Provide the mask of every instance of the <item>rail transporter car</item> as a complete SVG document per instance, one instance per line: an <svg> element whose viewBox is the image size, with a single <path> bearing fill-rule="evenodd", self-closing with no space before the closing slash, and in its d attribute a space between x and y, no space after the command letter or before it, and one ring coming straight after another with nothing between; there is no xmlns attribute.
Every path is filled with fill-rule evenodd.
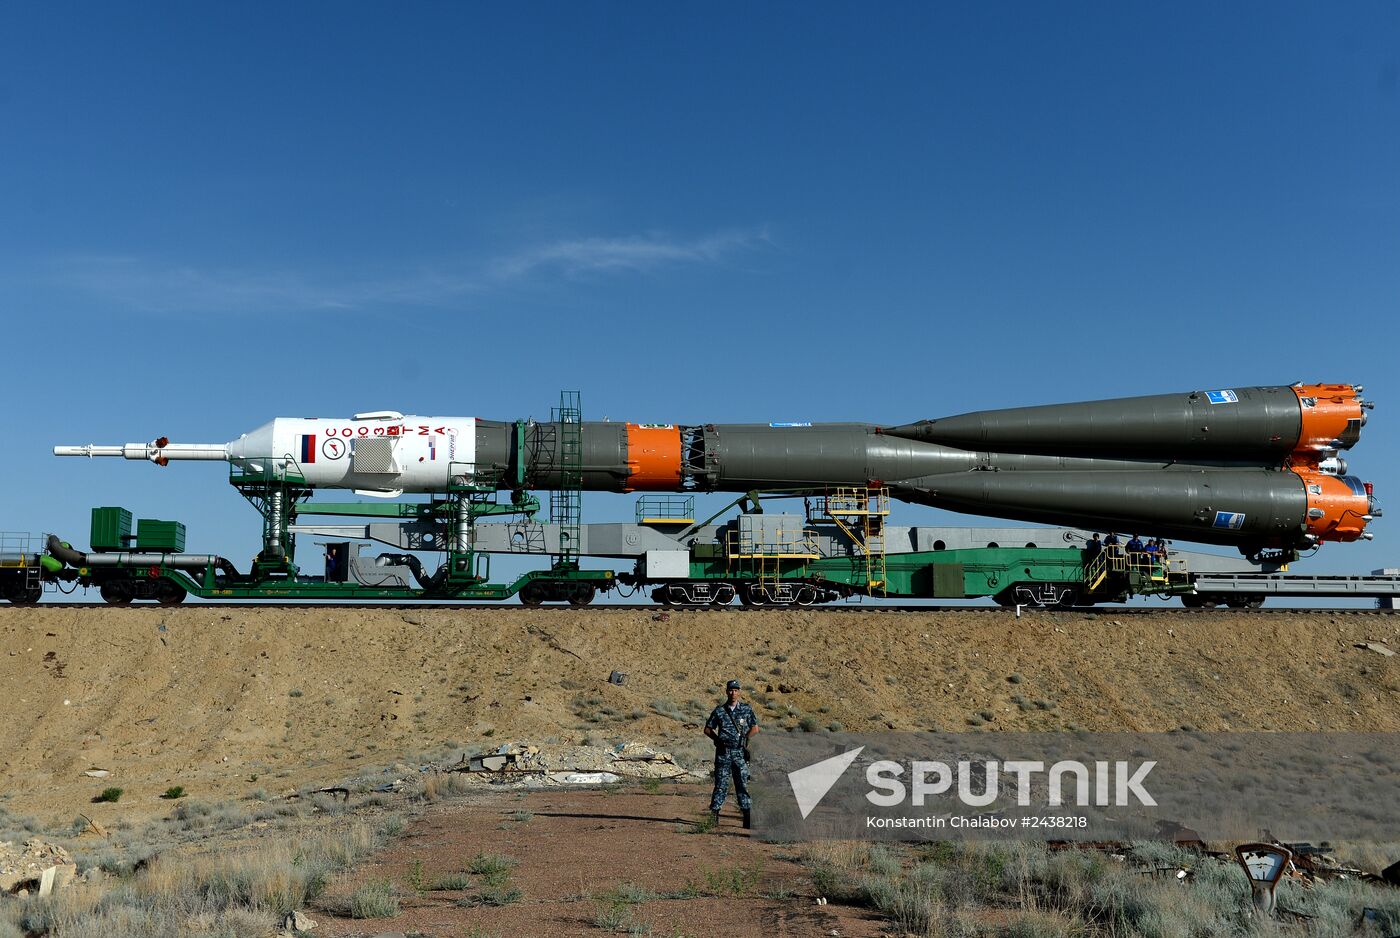
<svg viewBox="0 0 1400 938"><path fill-rule="evenodd" d="M463 485L460 490L421 505L298 502L279 522L280 557L259 556L245 573L220 555L186 553L184 524L140 518L120 507L94 508L87 552L51 534L43 544L9 535L0 548L0 597L20 605L92 588L109 604L126 605L139 600L174 606L190 595L213 600L326 600L361 602L501 601L516 597L529 607L547 603L590 604L601 593L648 597L661 605L780 607L875 599L904 601L990 599L999 604L1068 608L1124 600L1135 595L1178 597L1188 607L1256 608L1269 596L1377 598L1385 603L1400 592L1400 576L1301 576L1216 554L1179 550L1160 555L1085 550L1089 532L1068 528L996 527L907 527L888 525L889 497L884 489L846 488L818 496L750 492L710 519L696 519L694 496L641 496L636 505L636 522L568 525L535 520L540 506L532 497L508 498L487 485ZM501 553L550 561L508 582L491 582L490 558ZM319 537L315 573L296 564L297 537ZM448 546L443 563L431 574L417 553L444 543L469 545L465 551ZM465 530L445 542L442 519L465 519ZM584 568L580 558L617 562L618 570ZM773 511L775 505L800 500L803 513ZM396 548L373 556L362 553L373 542ZM310 515L338 516L334 523L304 523ZM348 525L348 516L370 516Z"/></svg>

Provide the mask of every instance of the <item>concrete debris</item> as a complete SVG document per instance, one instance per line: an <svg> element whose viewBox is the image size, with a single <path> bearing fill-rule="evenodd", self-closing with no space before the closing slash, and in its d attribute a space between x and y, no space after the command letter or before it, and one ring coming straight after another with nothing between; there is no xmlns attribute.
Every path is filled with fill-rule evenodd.
<svg viewBox="0 0 1400 938"><path fill-rule="evenodd" d="M543 747L513 744L502 745L494 752L466 757L455 765L443 767L447 771L490 774L496 776L495 781L512 778L523 780L528 776L558 783L578 784L564 777L573 774L605 773L617 777L665 779L698 776L676 764L671 753L657 751L638 743L630 742L611 747L552 745Z"/></svg>
<svg viewBox="0 0 1400 938"><path fill-rule="evenodd" d="M469 757L465 755L452 770L478 773L482 772L499 773L539 773L544 771L544 767L536 764L540 749L534 746L519 746L512 744L503 744L493 752Z"/></svg>
<svg viewBox="0 0 1400 938"><path fill-rule="evenodd" d="M608 679L608 683L615 685L621 685L625 684L627 677L627 672L615 671L611 672Z"/></svg>
<svg viewBox="0 0 1400 938"><path fill-rule="evenodd" d="M617 761L631 761L658 762L674 764L674 758L670 753L658 752L638 743L631 742L617 744L612 750L612 760Z"/></svg>
<svg viewBox="0 0 1400 938"><path fill-rule="evenodd" d="M577 772L564 774L560 780L566 784L611 784L620 781L621 777L615 774L607 772ZM550 777L554 779L559 773L553 773Z"/></svg>
<svg viewBox="0 0 1400 938"><path fill-rule="evenodd" d="M91 769L83 772L83 775L92 778L106 778L110 776L110 771L103 769Z"/></svg>
<svg viewBox="0 0 1400 938"><path fill-rule="evenodd" d="M316 929L319 923L312 919L300 910L296 910L287 914L283 922L283 930L288 933L307 932Z"/></svg>
<svg viewBox="0 0 1400 938"><path fill-rule="evenodd" d="M12 842L0 842L0 893L18 893L33 890L43 896L69 885L76 879L76 864L64 847L32 837L17 848Z"/></svg>
<svg viewBox="0 0 1400 938"><path fill-rule="evenodd" d="M1386 657L1394 657L1396 652L1383 643L1377 642L1363 642L1356 643L1354 647L1374 652L1382 655Z"/></svg>

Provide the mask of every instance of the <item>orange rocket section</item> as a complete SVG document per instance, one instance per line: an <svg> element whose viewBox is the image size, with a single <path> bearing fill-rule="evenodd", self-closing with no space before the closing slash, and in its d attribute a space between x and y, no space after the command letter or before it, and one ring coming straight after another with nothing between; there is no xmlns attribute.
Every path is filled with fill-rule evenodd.
<svg viewBox="0 0 1400 938"><path fill-rule="evenodd" d="M1296 450L1311 451L1349 447L1355 440L1365 422L1364 411L1355 386L1344 384L1320 384L1316 385L1295 385L1293 389L1299 398L1302 421Z"/></svg>
<svg viewBox="0 0 1400 938"><path fill-rule="evenodd" d="M628 423L626 427L627 439L627 463L630 471L624 491L678 491L682 486L682 450L680 429L674 425L644 425Z"/></svg>
<svg viewBox="0 0 1400 938"><path fill-rule="evenodd" d="M1307 510L1306 523L1309 533L1324 541L1354 541L1361 537L1371 512L1369 492L1353 479L1345 479L1307 468L1294 467L1292 471L1302 479L1307 491Z"/></svg>

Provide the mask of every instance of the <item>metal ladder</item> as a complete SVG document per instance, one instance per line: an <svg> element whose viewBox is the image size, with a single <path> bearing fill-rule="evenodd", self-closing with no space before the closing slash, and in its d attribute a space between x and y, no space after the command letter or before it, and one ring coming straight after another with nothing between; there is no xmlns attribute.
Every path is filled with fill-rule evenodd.
<svg viewBox="0 0 1400 938"><path fill-rule="evenodd" d="M583 471L581 399L580 391L561 391L559 406L553 410L552 420L558 427L559 475L559 488L550 493L551 522L559 526L559 553L555 559L555 568L577 568L580 553L581 523L581 498Z"/></svg>

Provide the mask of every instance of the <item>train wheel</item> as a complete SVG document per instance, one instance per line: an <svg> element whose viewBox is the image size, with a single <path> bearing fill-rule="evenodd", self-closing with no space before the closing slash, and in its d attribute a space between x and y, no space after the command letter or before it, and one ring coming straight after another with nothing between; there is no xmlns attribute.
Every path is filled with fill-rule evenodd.
<svg viewBox="0 0 1400 938"><path fill-rule="evenodd" d="M160 606L175 606L183 602L187 595L187 591L179 585L167 579L162 579L155 585L155 599Z"/></svg>
<svg viewBox="0 0 1400 938"><path fill-rule="evenodd" d="M1007 608L1013 607L1020 604L1020 600L1016 597L1014 588L1003 590L1002 592L995 594L992 598L999 606Z"/></svg>
<svg viewBox="0 0 1400 938"><path fill-rule="evenodd" d="M1218 604L1218 600L1215 596L1208 594L1185 594L1181 596L1182 603L1185 607L1195 609L1202 609L1215 608Z"/></svg>
<svg viewBox="0 0 1400 938"><path fill-rule="evenodd" d="M1058 600L1054 605L1054 608L1063 609L1069 609L1084 604L1080 598L1078 590L1074 587L1070 587L1063 592Z"/></svg>
<svg viewBox="0 0 1400 938"><path fill-rule="evenodd" d="M0 596L7 600L12 604L24 606L37 604L41 599L43 590L41 585L31 586L15 584L0 591Z"/></svg>
<svg viewBox="0 0 1400 938"><path fill-rule="evenodd" d="M1231 608L1252 609L1261 607L1265 601L1266 596L1255 594L1246 594L1229 598L1226 603Z"/></svg>
<svg viewBox="0 0 1400 938"><path fill-rule="evenodd" d="M524 585L519 593L519 597L522 604L531 607L537 607L541 605L544 600L545 589L538 583L532 581Z"/></svg>
<svg viewBox="0 0 1400 938"><path fill-rule="evenodd" d="M121 580L113 580L102 583L99 591L103 600L112 605L123 606L128 605L132 602L133 594L129 585Z"/></svg>
<svg viewBox="0 0 1400 938"><path fill-rule="evenodd" d="M573 606L579 607L589 605L596 596L596 587L590 584L578 584L570 593L568 599L568 603Z"/></svg>
<svg viewBox="0 0 1400 938"><path fill-rule="evenodd" d="M741 600L743 605L750 607L761 607L769 605L769 599L764 589L759 584L747 584L741 593Z"/></svg>
<svg viewBox="0 0 1400 938"><path fill-rule="evenodd" d="M795 604L804 607L814 605L818 600L818 594L816 590L810 587L802 587L797 592L795 599Z"/></svg>

